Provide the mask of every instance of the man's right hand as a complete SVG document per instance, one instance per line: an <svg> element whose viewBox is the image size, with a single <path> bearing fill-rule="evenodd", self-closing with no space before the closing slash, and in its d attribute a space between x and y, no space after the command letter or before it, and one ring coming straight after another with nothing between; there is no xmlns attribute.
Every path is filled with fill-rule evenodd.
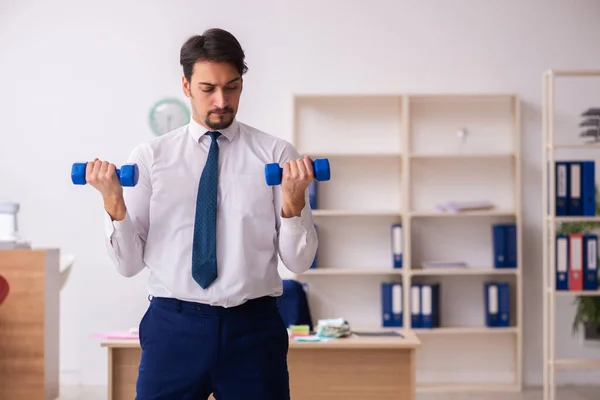
<svg viewBox="0 0 600 400"><path fill-rule="evenodd" d="M116 172L116 166L106 161L101 161L96 158L93 162L88 162L86 166L86 182L98 190L103 197L105 209L112 219L117 221L124 220L126 213L126 209L123 194L123 190Z"/></svg>

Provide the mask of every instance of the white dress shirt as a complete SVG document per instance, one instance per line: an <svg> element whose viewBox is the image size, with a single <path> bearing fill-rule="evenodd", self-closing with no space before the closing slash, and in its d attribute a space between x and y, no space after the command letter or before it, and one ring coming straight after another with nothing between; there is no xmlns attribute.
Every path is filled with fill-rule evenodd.
<svg viewBox="0 0 600 400"><path fill-rule="evenodd" d="M291 272L301 273L309 268L315 256L318 244L307 192L301 217L281 218L282 186L267 186L263 167L268 163L275 162L279 164L299 158L299 154L289 142L237 121L220 133L219 142L219 169L217 227L217 262L218 278L205 290L191 277L192 247L197 192L201 174L206 161L211 141L206 129L192 119L190 124L135 147L127 163L136 163L139 168L139 183L134 187L124 187L124 196L127 212L124 221L113 221L105 212L106 241L108 252L119 273L127 277L135 276L146 267L150 272L148 283L149 294L158 297L167 297L228 307L239 305L249 299L270 295L277 296L282 293L282 282L278 272L278 257Z"/></svg>

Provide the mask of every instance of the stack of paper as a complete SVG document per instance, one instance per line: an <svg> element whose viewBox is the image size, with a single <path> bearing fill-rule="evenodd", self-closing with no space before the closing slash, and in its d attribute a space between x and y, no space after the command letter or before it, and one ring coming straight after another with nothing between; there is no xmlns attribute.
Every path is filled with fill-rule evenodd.
<svg viewBox="0 0 600 400"><path fill-rule="evenodd" d="M495 208L494 204L489 201L482 200L480 201L450 201L446 203L437 204L436 208L438 211L453 212L467 211L482 210L487 210Z"/></svg>
<svg viewBox="0 0 600 400"><path fill-rule="evenodd" d="M422 268L465 268L468 266L466 262L462 261L426 261L421 264Z"/></svg>
<svg viewBox="0 0 600 400"><path fill-rule="evenodd" d="M347 321L342 318L335 319L329 319L319 320L318 322L316 335L320 337L337 338L350 336L351 332L350 326Z"/></svg>

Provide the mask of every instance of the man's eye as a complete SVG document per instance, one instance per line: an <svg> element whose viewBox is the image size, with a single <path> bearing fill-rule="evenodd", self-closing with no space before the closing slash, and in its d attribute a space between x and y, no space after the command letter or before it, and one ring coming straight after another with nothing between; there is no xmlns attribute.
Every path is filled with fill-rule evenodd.
<svg viewBox="0 0 600 400"><path fill-rule="evenodd" d="M211 92L215 89L211 87L209 88L202 88L202 91L207 93L210 92Z"/></svg>
<svg viewBox="0 0 600 400"><path fill-rule="evenodd" d="M229 90L237 90L238 86L236 85L232 85L234 86L227 86L226 89Z"/></svg>

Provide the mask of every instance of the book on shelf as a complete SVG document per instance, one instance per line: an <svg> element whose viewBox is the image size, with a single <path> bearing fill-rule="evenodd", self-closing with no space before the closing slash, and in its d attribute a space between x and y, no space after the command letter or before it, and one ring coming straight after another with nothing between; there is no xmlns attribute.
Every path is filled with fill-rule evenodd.
<svg viewBox="0 0 600 400"><path fill-rule="evenodd" d="M398 282L381 282L381 299L382 321L382 327L403 327L403 300L402 283Z"/></svg>
<svg viewBox="0 0 600 400"><path fill-rule="evenodd" d="M487 327L506 327L510 326L510 316L511 312L510 305L510 288L508 282L489 281L484 283L485 315L485 323Z"/></svg>
<svg viewBox="0 0 600 400"><path fill-rule="evenodd" d="M393 268L403 268L403 229L402 225L398 223L394 223L391 227L391 238L392 256L392 260Z"/></svg>
<svg viewBox="0 0 600 400"><path fill-rule="evenodd" d="M516 224L512 223L506 224L492 224L492 231L493 263L494 268L517 268L517 233Z"/></svg>

